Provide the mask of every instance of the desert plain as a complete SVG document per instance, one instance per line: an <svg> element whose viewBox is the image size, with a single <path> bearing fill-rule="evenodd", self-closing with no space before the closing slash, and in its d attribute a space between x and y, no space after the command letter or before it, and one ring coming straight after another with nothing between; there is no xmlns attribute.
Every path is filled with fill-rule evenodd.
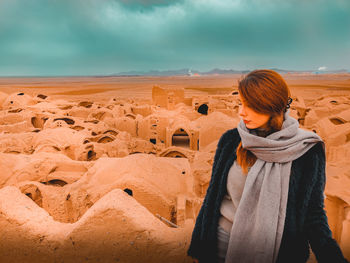
<svg viewBox="0 0 350 263"><path fill-rule="evenodd" d="M209 183L214 156L218 140L226 130L234 128L238 124L237 85L242 75L179 76L156 77L152 76L61 77L43 78L0 78L0 262L193 262L186 254L195 222ZM325 208L333 235L342 249L345 256L350 260L350 73L333 74L283 73L292 93L290 115L299 120L300 127L318 133L325 142L327 162L326 171Z"/></svg>

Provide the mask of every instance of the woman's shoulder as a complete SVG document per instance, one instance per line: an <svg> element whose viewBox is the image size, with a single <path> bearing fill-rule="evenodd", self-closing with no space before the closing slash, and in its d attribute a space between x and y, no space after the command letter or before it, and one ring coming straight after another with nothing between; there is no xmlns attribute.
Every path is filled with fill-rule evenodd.
<svg viewBox="0 0 350 263"><path fill-rule="evenodd" d="M313 157L317 157L319 158L324 156L325 155L324 142L321 141L316 143L304 154L305 157L305 155L309 157L311 156Z"/></svg>
<svg viewBox="0 0 350 263"><path fill-rule="evenodd" d="M238 136L239 138L239 135L237 127L234 128L230 129L229 129L224 132L222 136L225 136L231 139L232 139Z"/></svg>
<svg viewBox="0 0 350 263"><path fill-rule="evenodd" d="M321 137L314 132L306 129L304 128L300 128L299 126L299 131L305 134L309 134L303 136L307 136L311 138L314 137L318 138L320 141L316 143L311 147L307 153L309 152L309 154L312 153L317 153L322 154L320 153L324 152L324 142Z"/></svg>
<svg viewBox="0 0 350 263"><path fill-rule="evenodd" d="M226 130L221 136L218 142L218 147L222 147L227 144L230 143L236 143L240 141L240 136L238 132L237 128L231 128L233 129Z"/></svg>
<svg viewBox="0 0 350 263"><path fill-rule="evenodd" d="M303 167L303 169L310 170L314 169L315 165L317 166L321 164L321 165L325 165L326 158L325 156L324 143L322 142L316 142L310 149L297 159L293 161L294 165L294 166L299 167Z"/></svg>

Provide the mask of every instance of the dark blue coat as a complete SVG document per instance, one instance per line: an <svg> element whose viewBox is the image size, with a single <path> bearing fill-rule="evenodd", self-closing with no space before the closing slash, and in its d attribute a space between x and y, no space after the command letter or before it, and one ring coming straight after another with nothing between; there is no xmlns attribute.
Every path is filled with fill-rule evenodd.
<svg viewBox="0 0 350 263"><path fill-rule="evenodd" d="M333 238L324 209L325 165L325 154L322 146L319 142L309 150L302 156L292 162L291 174L289 188L285 225L277 261L279 263L303 263L307 261L309 257L309 243L319 263L334 263L347 262L343 256L341 251L337 243ZM226 185L228 172L233 163L236 158L236 149L241 139L236 128L227 131L222 135L218 143L213 163L211 179L201 208L196 220L195 226L192 235L191 243L187 253L188 255L198 259L200 263L208 262L212 263L217 261L216 257L217 253L217 230L218 220L220 216L220 206L223 198L227 191Z"/></svg>

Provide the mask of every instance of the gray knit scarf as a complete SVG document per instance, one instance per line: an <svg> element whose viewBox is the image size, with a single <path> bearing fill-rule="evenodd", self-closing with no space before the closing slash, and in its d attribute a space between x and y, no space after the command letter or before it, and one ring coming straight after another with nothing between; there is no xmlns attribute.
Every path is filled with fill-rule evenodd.
<svg viewBox="0 0 350 263"><path fill-rule="evenodd" d="M283 233L285 218L289 186L289 181L292 161L306 153L315 143L320 142L324 145L322 139L315 133L300 129L298 121L289 116L289 109L284 115L285 119L281 130L273 133L264 138L250 133L241 119L237 127L242 141L243 148L252 151L257 158L255 163L248 172L242 196L235 215L232 227L226 256L225 263L273 263L276 261Z"/></svg>

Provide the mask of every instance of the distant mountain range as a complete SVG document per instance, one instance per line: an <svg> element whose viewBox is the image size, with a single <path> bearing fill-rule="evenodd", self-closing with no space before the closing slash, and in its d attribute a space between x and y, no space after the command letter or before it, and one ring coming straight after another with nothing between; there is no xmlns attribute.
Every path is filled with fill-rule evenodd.
<svg viewBox="0 0 350 263"><path fill-rule="evenodd" d="M157 70L145 71L132 71L122 72L114 74L108 76L178 76L189 75L187 76L196 75L200 75L233 74L245 74L251 71L249 70L244 70L222 69L216 68L209 71L202 71L194 70L187 68L176 70L167 70L161 71ZM301 71L295 70L287 70L275 68L271 68L271 69L283 74L284 73L312 73L316 74L345 73L350 73L350 71L345 69L335 70L305 70Z"/></svg>
<svg viewBox="0 0 350 263"><path fill-rule="evenodd" d="M161 71L157 70L145 71L132 71L122 72L114 74L111 75L114 76L173 76L194 75L204 75L223 74L242 74L247 73L250 71L248 70L236 70L228 69L230 70L222 69L213 69L209 71L204 71L206 72L196 70L192 70L188 68L183 68L185 69L173 70L167 70Z"/></svg>

